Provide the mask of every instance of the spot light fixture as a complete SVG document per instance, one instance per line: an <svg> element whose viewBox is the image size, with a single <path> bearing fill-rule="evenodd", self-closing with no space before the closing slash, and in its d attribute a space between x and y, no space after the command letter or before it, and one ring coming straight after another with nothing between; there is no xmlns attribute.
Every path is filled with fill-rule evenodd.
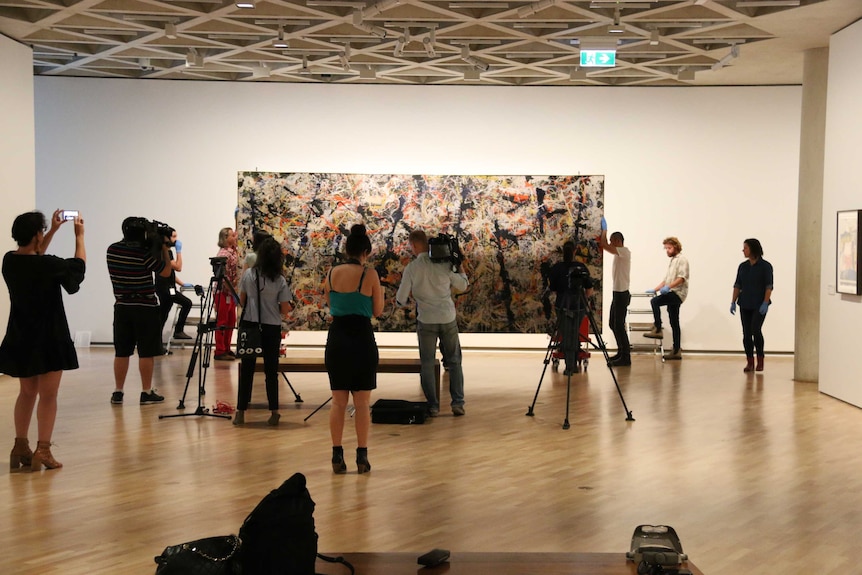
<svg viewBox="0 0 862 575"><path fill-rule="evenodd" d="M172 22L167 22L165 26L165 36L169 39L177 39L177 33L176 24Z"/></svg>
<svg viewBox="0 0 862 575"><path fill-rule="evenodd" d="M712 71L716 71L719 70L731 62L731 61L739 56L739 46L735 44L731 48L730 52L727 54L720 60L714 63L711 68Z"/></svg>
<svg viewBox="0 0 862 575"><path fill-rule="evenodd" d="M463 45L461 51L461 59L475 68L483 72L487 72L491 66L487 63L482 61L470 54L469 46Z"/></svg>
<svg viewBox="0 0 862 575"><path fill-rule="evenodd" d="M289 44L286 40L284 34L284 25L279 25L278 31L277 38L273 40L273 48L289 48Z"/></svg>
<svg viewBox="0 0 862 575"><path fill-rule="evenodd" d="M235 7L242 9L253 9L255 6L253 2L249 1L239 1L235 3Z"/></svg>
<svg viewBox="0 0 862 575"><path fill-rule="evenodd" d="M660 37L659 38L659 33L658 29L653 29L650 36L649 45L654 46L658 45Z"/></svg>

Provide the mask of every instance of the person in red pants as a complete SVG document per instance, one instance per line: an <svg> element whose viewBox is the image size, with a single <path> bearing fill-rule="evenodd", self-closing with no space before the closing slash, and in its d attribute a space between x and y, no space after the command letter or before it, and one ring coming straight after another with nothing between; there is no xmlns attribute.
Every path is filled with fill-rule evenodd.
<svg viewBox="0 0 862 575"><path fill-rule="evenodd" d="M220 229L218 242L219 250L216 257L225 257L224 279L219 283L214 300L216 311L215 354L213 359L218 360L233 361L236 357L231 348L233 334L236 323L236 307L237 303L234 296L234 290L237 285L238 277L237 233L231 227ZM233 289L227 286L225 279L229 282Z"/></svg>

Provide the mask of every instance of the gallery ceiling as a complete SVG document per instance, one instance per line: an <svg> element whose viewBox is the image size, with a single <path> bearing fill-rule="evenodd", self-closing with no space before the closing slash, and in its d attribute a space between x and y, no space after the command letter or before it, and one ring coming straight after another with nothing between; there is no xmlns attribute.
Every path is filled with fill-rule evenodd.
<svg viewBox="0 0 862 575"><path fill-rule="evenodd" d="M368 0L254 0L252 9L221 0L0 0L0 32L33 48L35 75L92 77L285 82L419 84L680 86L685 85L764 85L801 84L804 50L827 46L830 35L862 17L862 0ZM580 49L616 49L616 68L580 67Z"/></svg>

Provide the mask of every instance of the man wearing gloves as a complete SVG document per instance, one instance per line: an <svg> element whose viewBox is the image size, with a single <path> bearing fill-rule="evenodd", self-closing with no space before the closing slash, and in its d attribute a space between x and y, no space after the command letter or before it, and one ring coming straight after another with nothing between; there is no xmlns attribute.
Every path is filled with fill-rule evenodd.
<svg viewBox="0 0 862 575"><path fill-rule="evenodd" d="M176 272L182 271L183 264L182 255L182 242L177 239L177 232L172 227L170 238L165 238L165 243L169 248L173 247L176 252L176 258L169 250L170 258L169 265L171 269L169 277L156 277L156 291L159 301L163 330L174 303L180 304L181 308L174 331L173 339L193 339L188 335L184 333L184 326L192 306L192 301L176 289L179 287L184 287L184 283L176 276Z"/></svg>
<svg viewBox="0 0 862 575"><path fill-rule="evenodd" d="M689 281L689 264L687 259L681 255L682 247L680 241L675 237L669 237L662 241L666 253L670 259L665 280L652 290L646 292L657 294L651 300L651 305L654 317L654 324L652 330L644 334L645 337L659 339L663 338L661 312L661 307L666 305L672 330L673 342L673 350L664 356L664 360L681 360L681 335L679 319L680 307L687 297Z"/></svg>

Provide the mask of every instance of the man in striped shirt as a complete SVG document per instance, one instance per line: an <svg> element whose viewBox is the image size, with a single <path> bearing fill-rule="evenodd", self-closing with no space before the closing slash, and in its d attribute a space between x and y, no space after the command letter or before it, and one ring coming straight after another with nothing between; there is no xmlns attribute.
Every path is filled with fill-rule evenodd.
<svg viewBox="0 0 862 575"><path fill-rule="evenodd" d="M131 356L137 347L139 369L142 385L140 400L141 405L163 402L165 398L157 394L152 388L154 357L163 354L161 339L161 320L158 301L155 294L154 273L167 278L170 274L168 246L162 237L155 239L148 237L147 222L144 218L130 217L122 222L123 240L110 245L107 250L107 265L115 296L113 337L115 352L114 369L115 389L111 397L111 404L123 404L123 390ZM161 253L156 252L152 247L161 243Z"/></svg>

